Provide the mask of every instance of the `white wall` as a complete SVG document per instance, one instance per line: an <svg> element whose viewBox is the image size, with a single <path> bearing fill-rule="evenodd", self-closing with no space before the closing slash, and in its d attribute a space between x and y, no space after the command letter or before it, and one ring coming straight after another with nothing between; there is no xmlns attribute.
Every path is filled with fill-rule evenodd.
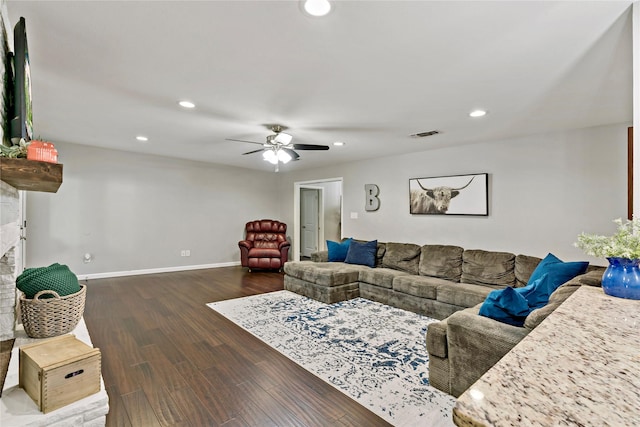
<svg viewBox="0 0 640 427"><path fill-rule="evenodd" d="M617 125L524 137L396 156L285 174L281 176L282 203L285 208L281 215L284 221L293 224L293 182L343 176L343 236L384 241L451 244L469 248L506 251L542 257L551 252L567 260L586 259L604 266L607 261L590 258L572 245L581 231L606 234L615 231L613 219L626 216L626 131L628 124ZM489 172L489 217L410 215L409 211L408 180L413 178ZM379 211L366 213L364 184L378 184L381 204ZM358 213L358 219L350 219L350 212Z"/></svg>
<svg viewBox="0 0 640 427"><path fill-rule="evenodd" d="M27 267L43 266L55 262L66 264L78 275L210 264L239 263L238 241L243 238L244 224L250 220L277 217L280 211L276 174L182 160L102 149L72 144L55 143L64 167L63 183L56 194L30 192L27 198L28 241L27 252ZM94 260L87 264L83 263L83 255L88 252L94 255ZM180 257L181 249L190 249L191 257Z"/></svg>

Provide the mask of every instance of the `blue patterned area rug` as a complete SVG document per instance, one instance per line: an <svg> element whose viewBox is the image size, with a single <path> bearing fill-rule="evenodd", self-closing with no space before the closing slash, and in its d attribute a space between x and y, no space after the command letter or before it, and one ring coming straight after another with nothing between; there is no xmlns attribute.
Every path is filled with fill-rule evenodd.
<svg viewBox="0 0 640 427"><path fill-rule="evenodd" d="M211 308L245 329L298 364L396 426L452 426L451 413L456 399L430 386L428 382L428 355L425 345L426 326L437 320L361 298L328 305L285 290L264 294L207 304Z"/></svg>

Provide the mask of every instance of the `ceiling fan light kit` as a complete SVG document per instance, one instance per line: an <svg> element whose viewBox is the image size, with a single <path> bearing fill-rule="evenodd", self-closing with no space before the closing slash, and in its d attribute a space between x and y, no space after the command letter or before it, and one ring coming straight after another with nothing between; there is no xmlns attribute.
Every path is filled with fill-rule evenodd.
<svg viewBox="0 0 640 427"><path fill-rule="evenodd" d="M268 162L275 165L279 162L286 164L292 160L292 156L282 149L270 149L263 152L263 159Z"/></svg>
<svg viewBox="0 0 640 427"><path fill-rule="evenodd" d="M277 152L277 156L278 160L284 164L285 164L292 160L292 156L287 153L286 151L282 150L278 150Z"/></svg>
<svg viewBox="0 0 640 427"><path fill-rule="evenodd" d="M276 154L273 150L263 151L263 159L274 165L278 163L278 159Z"/></svg>

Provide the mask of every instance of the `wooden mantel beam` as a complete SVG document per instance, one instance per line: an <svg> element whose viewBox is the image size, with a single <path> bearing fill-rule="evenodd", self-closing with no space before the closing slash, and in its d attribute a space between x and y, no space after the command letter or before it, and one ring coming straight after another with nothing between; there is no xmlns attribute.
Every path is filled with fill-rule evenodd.
<svg viewBox="0 0 640 427"><path fill-rule="evenodd" d="M19 190L47 192L55 193L62 183L63 177L63 165L38 161L34 161L21 158L16 159L0 157L0 179Z"/></svg>

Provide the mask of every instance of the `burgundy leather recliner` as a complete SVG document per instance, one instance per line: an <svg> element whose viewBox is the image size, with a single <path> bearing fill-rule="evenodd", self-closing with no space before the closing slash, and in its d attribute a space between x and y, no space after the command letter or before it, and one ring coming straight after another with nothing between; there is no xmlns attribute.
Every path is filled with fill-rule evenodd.
<svg viewBox="0 0 640 427"><path fill-rule="evenodd" d="M245 239L238 243L241 255L241 266L249 268L249 272L253 269L272 269L281 270L288 258L290 244L287 240L286 234L287 224L275 220L263 219L246 223L245 230Z"/></svg>

